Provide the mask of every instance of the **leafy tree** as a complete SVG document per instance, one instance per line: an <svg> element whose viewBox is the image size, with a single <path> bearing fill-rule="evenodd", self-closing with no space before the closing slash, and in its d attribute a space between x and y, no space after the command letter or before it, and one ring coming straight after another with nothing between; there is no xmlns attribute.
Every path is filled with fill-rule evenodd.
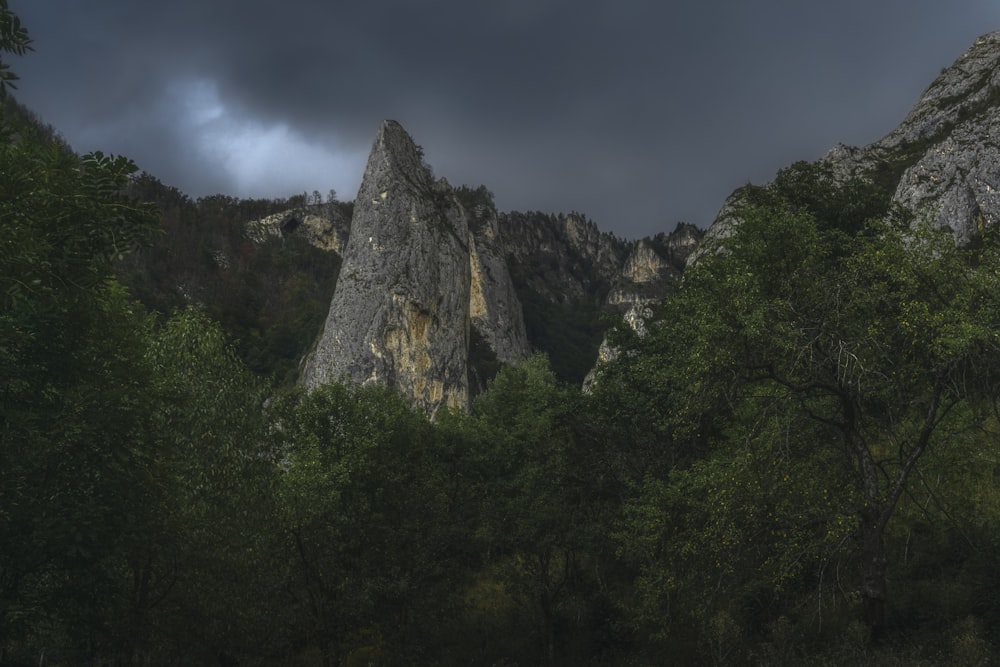
<svg viewBox="0 0 1000 667"><path fill-rule="evenodd" d="M117 559L142 508L141 449L133 446L141 431L146 398L139 389L147 377L141 363L142 343L148 324L109 277L113 260L142 241L150 232L152 220L149 210L130 201L121 193L133 168L127 160L95 154L76 159L56 144L41 144L24 137L0 144L0 222L5 230L7 251L0 260L0 462L0 522L8 538L0 551L0 585L4 589L0 643L4 649L43 633L71 651L93 650L112 630L105 612L116 605Z"/></svg>
<svg viewBox="0 0 1000 667"><path fill-rule="evenodd" d="M9 8L7 0L0 0L0 51L17 55L23 55L32 49L31 40L25 27L21 25L19 18ZM13 82L19 78L9 67L8 63L0 61L0 94L5 93L7 88L16 88Z"/></svg>
<svg viewBox="0 0 1000 667"><path fill-rule="evenodd" d="M414 412L402 397L385 388L326 385L306 394L291 394L275 410L287 462L281 489L284 510L282 535L289 558L287 580L293 599L292 606L307 642L321 650L323 664L339 664L351 656L395 662L416 660L430 650L456 608L454 578L465 538L453 518L460 508L448 490L452 485L445 472L452 466L446 451L439 450L427 417Z"/></svg>
<svg viewBox="0 0 1000 667"><path fill-rule="evenodd" d="M710 433L705 445L737 451L787 432L809 444L814 453L776 462L784 473L796 473L792 460L823 462L800 470L829 471L820 479L798 481L827 488L849 478L851 492L841 496L836 511L816 519L829 526L842 513L853 514L865 621L877 634L884 629L887 592L885 534L894 512L920 461L930 447L949 447L995 394L997 354L997 248L992 236L979 248L957 248L946 230L910 226L903 220L865 223L855 235L846 234L844 223L829 224L809 211L783 206L748 206L741 211L741 222L690 271L647 338L638 343L638 355L623 355L639 381L662 400L667 422L690 442ZM766 457L780 446L763 444ZM795 515L786 508L784 521Z"/></svg>
<svg viewBox="0 0 1000 667"><path fill-rule="evenodd" d="M575 657L580 659L602 649L596 628L607 629L602 619L589 618L589 611L601 608L603 594L598 574L605 568L602 534L607 525L607 502L610 482L595 447L600 443L587 435L584 398L578 389L558 382L545 357L538 355L513 367L504 367L474 404L472 422L477 444L470 453L474 483L479 502L479 535L489 556L483 567L520 609L520 624L536 641L536 648L522 657L551 664Z"/></svg>
<svg viewBox="0 0 1000 667"><path fill-rule="evenodd" d="M131 194L159 205L161 232L150 247L119 264L121 279L148 309L163 314L196 302L234 341L240 356L251 369L281 385L294 385L300 357L305 354L327 312L340 261L336 253L320 250L298 234L270 236L256 243L247 237L247 221L287 210L285 201L241 200L223 196L207 197L194 201L145 174L130 184Z"/></svg>
<svg viewBox="0 0 1000 667"><path fill-rule="evenodd" d="M143 620L146 627L130 629L129 636L145 638L145 656L155 645L159 655L189 660L201 653L208 659L221 652L235 658L265 654L282 640L272 617L280 612L276 607L276 565L270 537L276 530L276 452L269 448L264 409L265 385L242 364L218 325L191 309L177 313L149 336L144 355L152 378L147 391L152 397L145 436L151 454L147 462L150 520L137 529L135 552L130 557L134 618Z"/></svg>

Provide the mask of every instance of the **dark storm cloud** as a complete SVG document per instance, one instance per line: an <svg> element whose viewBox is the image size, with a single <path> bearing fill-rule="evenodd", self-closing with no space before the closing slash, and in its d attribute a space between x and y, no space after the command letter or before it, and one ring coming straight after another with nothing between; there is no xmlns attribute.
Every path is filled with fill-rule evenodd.
<svg viewBox="0 0 1000 667"><path fill-rule="evenodd" d="M353 195L374 132L382 118L398 118L424 148L436 172L454 182L489 185L503 208L582 211L605 228L631 237L668 229L681 219L707 225L729 190L748 181L766 181L778 168L796 159L815 159L837 142L861 144L876 140L899 122L927 84L983 33L1000 28L1000 12L993 1L942 3L937 0L848 0L835 4L793 0L572 2L560 0L424 0L335 1L179 0L167 4L142 0L10 0L35 39L36 52L13 63L23 79L18 96L63 132L76 148L122 152L165 181L195 196L218 191L268 196L336 186L346 198Z"/></svg>

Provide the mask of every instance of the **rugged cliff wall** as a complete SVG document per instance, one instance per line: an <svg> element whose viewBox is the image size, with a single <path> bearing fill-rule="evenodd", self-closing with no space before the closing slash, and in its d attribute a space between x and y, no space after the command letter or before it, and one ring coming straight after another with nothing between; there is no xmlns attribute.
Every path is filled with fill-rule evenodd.
<svg viewBox="0 0 1000 667"><path fill-rule="evenodd" d="M444 180L435 180L415 144L398 123L386 121L376 137L349 226L342 220L327 220L313 211L294 211L252 223L250 235L304 233L315 244L343 255L343 262L325 326L312 354L305 361L301 381L308 387L339 380L362 384L377 382L393 385L432 415L441 405L467 407L472 391L482 389L499 363L516 363L536 349L548 352L556 371L565 379L579 381L594 364L606 324L603 313L625 314L633 306L661 297L684 266L684 260L702 233L691 225L681 225L673 232L630 244L602 231L582 216L529 213L498 214L486 187L452 189Z"/></svg>
<svg viewBox="0 0 1000 667"><path fill-rule="evenodd" d="M442 405L465 407L468 402L467 356L469 344L470 300L470 237L465 214L446 182L434 180L414 142L397 122L386 121L378 132L355 203L351 232L344 253L344 260L322 335L304 369L302 382L310 388L336 379L362 384L381 381L397 388L432 415Z"/></svg>
<svg viewBox="0 0 1000 667"><path fill-rule="evenodd" d="M478 196L467 197L465 209L470 231L470 266L471 270L470 307L471 325L491 350L497 361L505 363L512 363L525 358L532 352L525 329L522 306L517 296L507 263L503 241L500 232L498 215L486 188L471 193Z"/></svg>
<svg viewBox="0 0 1000 667"><path fill-rule="evenodd" d="M943 70L925 91L916 105L899 126L878 142L860 149L837 146L824 159L842 172L867 175L874 178L895 179L893 201L908 208L917 215L954 230L958 241L966 242L978 236L984 226L994 226L1000 219L1000 35L1000 31L981 37L951 66Z"/></svg>
<svg viewBox="0 0 1000 667"><path fill-rule="evenodd" d="M629 244L599 229L596 224L577 214L556 214L511 212L499 214L499 226L507 261L516 281L549 301L562 302L588 298L604 299L611 283L621 270L629 249Z"/></svg>
<svg viewBox="0 0 1000 667"><path fill-rule="evenodd" d="M662 294L678 273L667 234L636 242L628 242L600 230L596 224L577 214L512 213L500 214L500 230L508 264L523 310L529 338L538 349L548 354L552 366L558 376L572 382L582 382L595 364L610 314L623 315L635 302L645 302Z"/></svg>
<svg viewBox="0 0 1000 667"><path fill-rule="evenodd" d="M1000 31L980 37L968 51L934 80L899 126L879 141L864 147L836 146L821 161L837 178L860 177L867 178L892 192L892 201L909 209L915 216L952 229L958 242L968 242L978 236L983 229L1000 223ZM738 190L726 201L709 232L712 237L724 237L732 224L739 223L734 212L741 196Z"/></svg>
<svg viewBox="0 0 1000 667"><path fill-rule="evenodd" d="M687 223L679 223L671 234L663 233L634 242L624 263L618 272L606 301L609 308L621 314L626 323L642 335L645 330L645 322L652 314L651 305L666 296L676 280L680 278L689 258L698 247L706 231ZM619 352L604 338L598 347L596 358L582 383L585 390L589 390L598 377L601 365L613 360Z"/></svg>
<svg viewBox="0 0 1000 667"><path fill-rule="evenodd" d="M705 231L687 223L679 223L673 232L639 240L633 243L623 265L618 272L607 298L608 305L629 311L634 305L644 305L662 298L667 294L674 281L680 277L690 254L694 252Z"/></svg>

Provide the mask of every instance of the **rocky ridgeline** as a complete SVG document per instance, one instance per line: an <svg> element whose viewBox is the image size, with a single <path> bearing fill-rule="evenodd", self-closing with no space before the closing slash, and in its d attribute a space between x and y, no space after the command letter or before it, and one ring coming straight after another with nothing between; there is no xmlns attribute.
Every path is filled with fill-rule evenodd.
<svg viewBox="0 0 1000 667"><path fill-rule="evenodd" d="M599 299L612 311L623 312L635 303L643 303L663 297L671 284L682 272L688 256L698 244L704 232L690 223L680 223L671 234L663 233L636 241L625 241L600 230L596 224L577 214L563 215L511 212L499 216L510 269L530 289L554 302L579 299Z"/></svg>
<svg viewBox="0 0 1000 667"><path fill-rule="evenodd" d="M628 244L610 234L600 231L595 223L578 214L558 214L509 212L500 214L500 227L507 258L512 271L523 285L553 302L570 301L601 294L621 271L629 252Z"/></svg>
<svg viewBox="0 0 1000 667"><path fill-rule="evenodd" d="M878 142L863 148L835 147L824 159L842 173L881 177L898 175L893 201L913 211L918 217L931 219L935 224L952 228L960 242L968 242L979 235L984 226L993 226L1000 220L1000 67L1000 35L999 31L982 37L950 67L946 68L924 92L917 104L898 127Z"/></svg>
<svg viewBox="0 0 1000 667"><path fill-rule="evenodd" d="M625 322L641 335L645 333L645 322L652 314L651 305L667 296L670 288L681 275L689 259L696 251L704 235L705 231L687 223L679 223L673 233L661 234L634 242L616 281L607 298L607 305L621 313ZM613 360L618 354L618 350L609 344L606 337L599 346L595 364L584 380L584 389L588 391L598 376L601 365Z"/></svg>
<svg viewBox="0 0 1000 667"><path fill-rule="evenodd" d="M250 235L303 233L318 246L342 254L343 263L323 331L303 367L302 381L308 388L339 379L358 384L383 383L396 387L431 415L443 406L468 407L472 338L475 333L498 363L515 363L532 353L516 284L555 304L572 304L582 300L598 301L619 313L663 295L666 284L675 279L702 232L691 225L682 225L672 234L630 243L603 232L582 216L497 212L487 191L454 190L442 179L435 180L416 145L398 122L386 121L378 132L355 203L351 223L327 219L313 211L291 211L252 223Z"/></svg>
<svg viewBox="0 0 1000 667"><path fill-rule="evenodd" d="M624 264L618 274L606 301L609 305L630 310L635 306L643 306L665 297L674 281L680 277L689 256L696 250L705 232L689 223L680 223L671 234L662 233L634 242Z"/></svg>
<svg viewBox="0 0 1000 667"><path fill-rule="evenodd" d="M315 204L292 209L250 222L247 226L247 236L256 243L262 243L271 237L283 237L293 234L300 235L313 245L321 249L342 254L345 248L350 229L350 220L345 218L339 207L333 204Z"/></svg>
<svg viewBox="0 0 1000 667"><path fill-rule="evenodd" d="M900 125L879 141L864 147L836 146L820 161L830 167L836 178L860 177L870 179L893 192L892 201L908 209L920 219L953 229L957 242L966 243L976 238L984 228L1000 223L1000 32L993 32L978 39L969 50L935 79ZM741 198L738 190L726 202L709 231L712 237L723 238L738 220L735 212Z"/></svg>
<svg viewBox="0 0 1000 667"><path fill-rule="evenodd" d="M343 264L326 324L313 353L304 364L303 382L310 387L339 378L357 383L384 382L395 386L432 414L443 405L466 407L469 401L470 347L477 336L498 362L515 363L533 350L526 332L523 299L530 298L533 309L597 303L639 328L650 304L666 295L687 264L695 260L705 232L683 223L672 232L629 243L603 231L580 214L497 213L487 190L452 189L444 180L435 180L414 143L399 124L388 120L379 130L355 204L353 221L337 219L335 210L309 206L252 223L250 236L304 234L316 246L342 254ZM860 148L838 145L821 160L837 179L863 176L894 192L893 201L934 222L951 227L960 241L969 241L1000 218L1000 32L986 35L934 81L899 127L878 142ZM721 238L738 222L743 189L729 196L707 234ZM611 357L615 352L604 346L600 356Z"/></svg>

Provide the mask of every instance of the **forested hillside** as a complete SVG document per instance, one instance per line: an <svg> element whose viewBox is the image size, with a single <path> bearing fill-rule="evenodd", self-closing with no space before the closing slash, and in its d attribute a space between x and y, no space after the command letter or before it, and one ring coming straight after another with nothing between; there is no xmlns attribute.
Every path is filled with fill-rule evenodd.
<svg viewBox="0 0 1000 667"><path fill-rule="evenodd" d="M319 251L288 236L251 248L244 222L273 212L270 203L211 198L193 201L137 172L127 158L73 154L52 131L27 131L12 99L5 97L0 149L0 665L982 665L995 663L1000 639L1000 412L1000 237L989 227L967 245L891 203L890 189L864 177L836 178L823 164L793 164L767 186L748 186L741 196L737 224L710 240L639 335L622 325L613 332L619 355L601 368L588 394L558 379L543 354L502 369L465 412L442 409L433 423L390 389L328 384L307 392L257 374L263 366L291 376L305 346L300 329L323 318L301 293L332 287L338 266ZM0 3L0 50L17 53L30 45L26 33ZM209 247L195 245L186 220L197 220L220 235ZM162 276L181 262L188 280L170 285ZM290 266L309 283L281 281ZM155 243L166 227L174 245Z"/></svg>
<svg viewBox="0 0 1000 667"><path fill-rule="evenodd" d="M130 293L150 311L165 315L193 305L219 324L233 342L239 356L253 372L271 379L276 385L294 385L301 357L307 352L321 326L339 273L340 255L316 247L303 235L290 232L264 235L255 240L248 232L248 224L274 214L305 208L306 194L278 200L243 200L222 195L201 198L194 201L148 174L141 174L128 181L127 193L138 200L154 204L159 212L159 226L145 247L118 263L117 274ZM308 209L328 209L332 216L351 206L332 199L324 204L310 204Z"/></svg>

